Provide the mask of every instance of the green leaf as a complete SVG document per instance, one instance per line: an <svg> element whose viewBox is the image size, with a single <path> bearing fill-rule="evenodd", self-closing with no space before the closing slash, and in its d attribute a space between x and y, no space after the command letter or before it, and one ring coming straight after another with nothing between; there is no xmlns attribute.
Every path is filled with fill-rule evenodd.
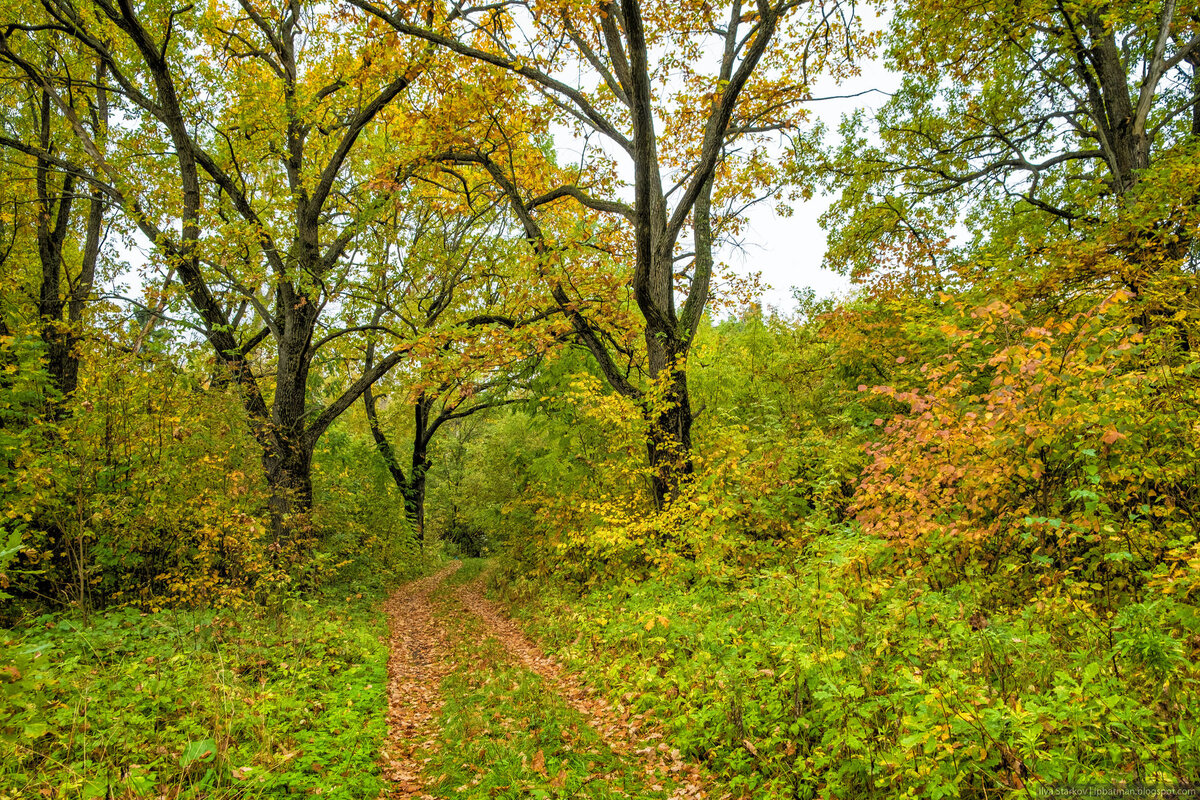
<svg viewBox="0 0 1200 800"><path fill-rule="evenodd" d="M23 734L26 738L35 739L41 737L49 730L50 726L45 723L37 722L27 724L23 726Z"/></svg>
<svg viewBox="0 0 1200 800"><path fill-rule="evenodd" d="M212 739L206 739L188 742L180 759L181 766L185 768L197 761L207 761L215 756L217 748L216 742Z"/></svg>

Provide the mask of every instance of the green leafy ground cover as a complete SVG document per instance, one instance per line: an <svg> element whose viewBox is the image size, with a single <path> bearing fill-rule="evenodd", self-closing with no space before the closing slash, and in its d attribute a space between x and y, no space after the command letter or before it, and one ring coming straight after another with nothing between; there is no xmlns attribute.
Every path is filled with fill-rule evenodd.
<svg viewBox="0 0 1200 800"><path fill-rule="evenodd" d="M579 595L577 590L515 578L504 589L528 624L565 663L634 711L654 710L686 757L707 764L739 795L757 798L983 797L1066 784L1159 784L1177 787L1200 773L1200 730L1197 725L1200 622L1193 606L1162 595L1112 613L1098 611L1061 586L1022 604L1004 607L992 601L987 580L966 581L940 591L911 576L892 577L877 568L889 553L880 541L849 533L818 537L793 562L748 576L664 578L604 583Z"/></svg>
<svg viewBox="0 0 1200 800"><path fill-rule="evenodd" d="M0 635L0 798L292 798L312 795L347 800L377 797L381 787L376 757L385 733L386 645L381 638L386 630L373 597L356 596L292 602L280 611L162 611L149 615L127 608L95 615L86 623L71 615L44 616Z"/></svg>

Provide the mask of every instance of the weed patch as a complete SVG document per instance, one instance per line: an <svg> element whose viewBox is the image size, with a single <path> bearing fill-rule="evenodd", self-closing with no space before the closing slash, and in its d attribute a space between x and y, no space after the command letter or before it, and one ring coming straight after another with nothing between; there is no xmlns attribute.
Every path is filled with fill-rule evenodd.
<svg viewBox="0 0 1200 800"><path fill-rule="evenodd" d="M1106 615L1067 591L1048 591L1020 607L991 603L985 578L936 591L916 576L888 575L871 567L881 549L868 538L849 534L821 537L794 563L727 580L680 581L676 579L612 582L579 595L565 584L524 585L517 610L563 662L605 691L611 703L632 713L652 711L686 758L707 764L735 793L757 798L983 797L1042 784L1177 783L1195 776L1200 763L1197 620L1193 607L1168 598L1143 603Z"/></svg>
<svg viewBox="0 0 1200 800"><path fill-rule="evenodd" d="M380 641L384 628L370 601L359 596L340 601L295 602L277 614L248 611L163 611L148 615L129 608L96 615L86 625L71 616L48 616L0 634L3 645L0 685L0 798L97 798L117 797L228 798L285 798L315 793L341 800L376 797L381 787L376 757L385 732L386 646Z"/></svg>

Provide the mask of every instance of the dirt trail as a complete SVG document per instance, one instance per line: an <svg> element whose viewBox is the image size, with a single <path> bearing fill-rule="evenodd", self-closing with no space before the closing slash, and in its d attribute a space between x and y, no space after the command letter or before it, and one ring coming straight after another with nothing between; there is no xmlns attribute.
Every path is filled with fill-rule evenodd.
<svg viewBox="0 0 1200 800"><path fill-rule="evenodd" d="M440 683L451 667L444 628L435 617L430 597L432 590L459 567L459 562L455 562L435 574L407 584L390 597L383 607L389 618L390 642L388 704L389 736L382 753L383 775L390 784L385 796L390 800L405 798L434 798L425 789L422 777L423 767L436 743L438 731L436 719L441 706Z"/></svg>
<svg viewBox="0 0 1200 800"><path fill-rule="evenodd" d="M389 736L382 753L383 775L390 785L383 797L389 800L413 799L432 800L437 796L428 792L421 775L436 750L439 731L437 719L443 704L440 693L441 681L454 667L444 621L435 612L449 610L443 603L439 610L429 595L460 566L456 561L437 573L403 586L383 606L389 618L390 638L388 709ZM494 637L517 662L540 677L597 732L611 751L643 771L649 789L659 791L668 783L677 785L671 798L708 798L700 768L683 760L679 751L666 744L663 732L640 715L619 712L551 658L544 655L504 613L482 596L476 583L456 588L454 593L467 612L481 619L488 635Z"/></svg>
<svg viewBox="0 0 1200 800"><path fill-rule="evenodd" d="M638 759L651 788L667 779L680 786L671 794L672 798L707 798L708 794L699 767L683 760L679 751L665 743L663 732L640 715L618 714L608 702L591 691L553 659L545 655L524 634L517 625L480 593L476 585L470 584L456 589L457 598L474 614L482 620L489 633L523 666L542 677L601 737L609 748L627 760Z"/></svg>

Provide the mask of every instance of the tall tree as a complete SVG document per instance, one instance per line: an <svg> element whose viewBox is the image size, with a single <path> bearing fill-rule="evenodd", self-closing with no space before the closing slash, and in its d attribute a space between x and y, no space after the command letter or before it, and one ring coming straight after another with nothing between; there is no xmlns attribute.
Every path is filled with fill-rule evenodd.
<svg viewBox="0 0 1200 800"><path fill-rule="evenodd" d="M382 203L362 182L374 176L355 167L350 156L364 157L362 141L378 134L380 116L420 75L425 52L408 53L319 4L290 0L278 8L243 0L235 6L216 4L207 11L158 9L105 0L47 0L43 18L31 24L10 24L9 32L51 29L75 40L97 56L128 120L118 156L102 154L87 129L67 114L93 164L72 163L41 147L23 148L76 180L88 180L124 209L178 277L204 335L220 363L239 386L263 454L263 466L272 491L272 511L280 534L290 513L308 510L312 495L310 461L317 439L370 385L405 357L403 351L390 352L320 409L308 407L310 369L319 349L336 340L342 331L315 336L323 312L353 282L352 244ZM42 58L18 56L12 48L7 56L28 66L31 78L44 86L53 85ZM267 339L275 343L272 356L255 360L251 355ZM371 66L374 58L386 51L386 71ZM31 36L22 44L40 55L38 41ZM174 170L162 159L146 153L171 153ZM255 366L269 370L270 380L256 373Z"/></svg>
<svg viewBox="0 0 1200 800"><path fill-rule="evenodd" d="M851 124L833 185L843 191L828 220L831 237L830 262L862 275L878 271L880 263L944 274L950 236L960 223L977 232L976 245L1015 221L1022 230L998 238L998 247L1033 252L1052 239L1091 237L1100 220L1124 213L1141 232L1122 245L1125 261L1149 267L1162 258L1179 258L1189 249L1194 225L1186 209L1196 206L1197 186L1181 186L1178 208L1156 201L1157 209L1141 208L1146 171L1174 162L1187 169L1200 128L1200 19L1194 9L1172 0L1062 2L1051 0L1014 4L917 1L895 5L888 50L888 66L904 75L902 86L873 121L860 115ZM1128 286L1137 291L1139 269L1133 269ZM1181 172L1175 182L1194 183Z"/></svg>
<svg viewBox="0 0 1200 800"><path fill-rule="evenodd" d="M423 342L414 352L420 369L396 372L383 382L378 393L371 387L362 394L367 421L377 448L405 501L405 511L419 538L424 539L426 486L431 444L443 425L511 402L515 371L556 343L564 323L553 302L529 283L522 245L504 209L478 187L463 184L467 191L449 193L431 180L419 191L409 192L409 211L374 227L381 253L377 268L379 285L369 296L376 303L366 335L364 370L371 370L380 340ZM394 445L397 431L410 432L406 468ZM380 402L388 395L388 415L380 416ZM406 410L410 418L406 423L397 419L396 409Z"/></svg>
<svg viewBox="0 0 1200 800"><path fill-rule="evenodd" d="M449 147L446 159L481 165L503 189L540 261L539 269L555 298L615 390L640 402L648 426L647 449L657 504L667 503L680 480L691 471L692 410L687 381L687 355L711 293L715 245L736 224L737 211L753 197L777 193L780 177L771 153L788 146L804 115L817 74L844 75L862 41L847 8L817 0L733 0L721 7L703 0L624 0L591 6L518 0L472 7L453 3L435 24L433 11L397 10L365 0L351 0L400 32L519 77L575 130L585 145L579 164L549 184L513 169L510 161L494 149ZM562 250L558 232L546 230L545 211L562 199L617 219L625 227L624 268L642 318L648 381L632 379L595 323L582 312L556 262ZM625 162L633 176L629 192L620 189L609 155Z"/></svg>
<svg viewBox="0 0 1200 800"><path fill-rule="evenodd" d="M38 265L33 294L36 308L36 327L45 346L48 373L55 395L50 416L60 419L71 410L66 400L73 394L79 382L79 357L77 349L85 306L92 297L102 243L106 200L102 193L69 171L60 170L50 157L52 153L73 152L74 135L63 117L70 114L102 148L108 127L109 101L103 86L105 64L99 61L93 82L75 79L71 70L60 70L55 83L42 82L46 76L8 49L8 32L0 33L0 58L15 68L16 83L11 87L20 97L10 98L17 113L0 128L0 142L20 144L27 154L21 165L33 174L32 196L25 199L35 207L32 229ZM51 66L67 57L52 50L48 55ZM20 232L14 229L6 257ZM74 70L87 69L86 63L73 65ZM24 199L13 197L16 204Z"/></svg>

